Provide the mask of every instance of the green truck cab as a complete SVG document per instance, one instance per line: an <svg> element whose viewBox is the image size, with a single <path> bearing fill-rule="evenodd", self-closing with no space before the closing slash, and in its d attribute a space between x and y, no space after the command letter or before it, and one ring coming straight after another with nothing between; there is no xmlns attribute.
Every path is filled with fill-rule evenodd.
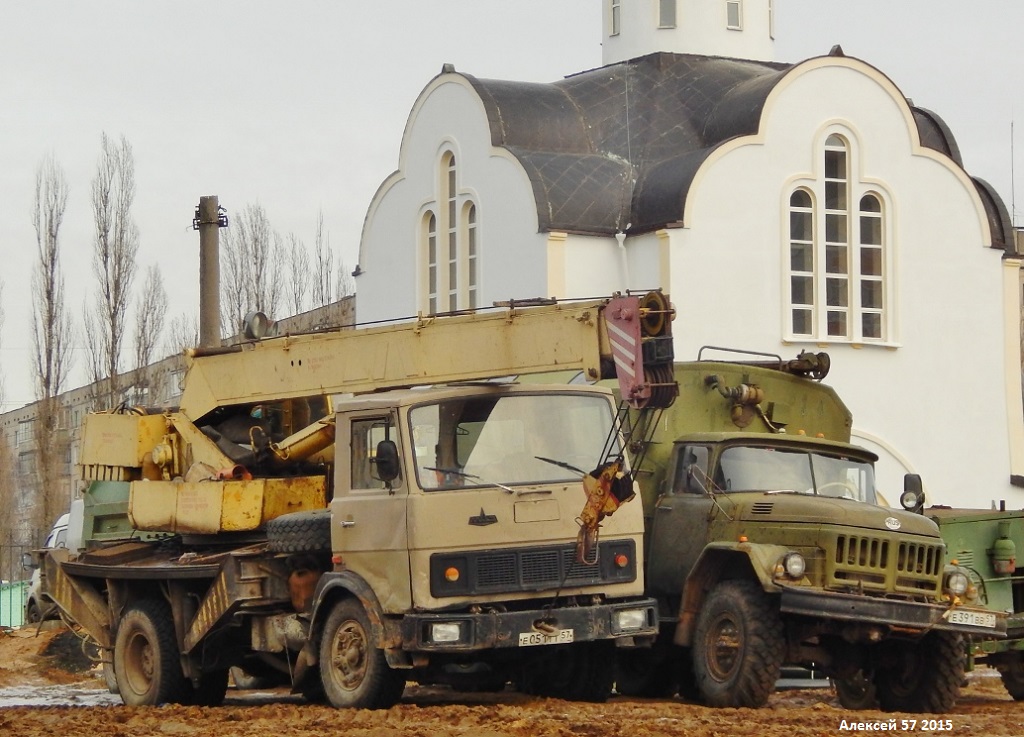
<svg viewBox="0 0 1024 737"><path fill-rule="evenodd" d="M997 637L1007 627L1004 615L972 606L967 573L950 563L936 523L922 516L881 506L873 477L874 454L850 443L851 414L833 390L820 382L828 370L828 356L802 354L797 360L699 361L674 365L680 396L660 418L637 474L645 511L645 578L648 593L658 599L662 626L659 640L652 649L620 654L617 684L621 693L652 696L676 693L719 706L763 706L785 665L811 667L835 679L842 704L854 709L879 703L886 710L946 712L955 704L963 676L963 637ZM911 491L921 481L909 476Z"/></svg>
<svg viewBox="0 0 1024 737"><path fill-rule="evenodd" d="M1018 560L1018 551L1024 550L1024 510L986 510L931 507L923 510L924 514L938 524L950 557L969 573L971 588L976 592L978 605L1007 616L1006 638L974 638L969 642L968 668L980 663L997 669L1010 696L1017 701L1024 700L1024 566Z"/></svg>

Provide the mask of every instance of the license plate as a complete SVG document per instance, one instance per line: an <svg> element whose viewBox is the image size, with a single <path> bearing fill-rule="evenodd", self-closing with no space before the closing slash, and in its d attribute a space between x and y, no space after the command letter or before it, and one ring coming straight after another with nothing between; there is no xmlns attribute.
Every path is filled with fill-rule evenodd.
<svg viewBox="0 0 1024 737"><path fill-rule="evenodd" d="M959 610L954 610L950 614L948 619L950 623L989 628L994 628L996 625L996 616L992 613L983 613Z"/></svg>
<svg viewBox="0 0 1024 737"><path fill-rule="evenodd" d="M519 646L531 646L561 644L570 643L574 642L574 629L562 629L549 633L543 633L534 631L521 633L519 635Z"/></svg>

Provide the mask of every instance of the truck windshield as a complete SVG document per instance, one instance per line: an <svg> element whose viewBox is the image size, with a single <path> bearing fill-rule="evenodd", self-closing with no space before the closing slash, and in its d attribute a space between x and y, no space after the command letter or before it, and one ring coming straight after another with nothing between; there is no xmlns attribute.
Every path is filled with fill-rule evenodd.
<svg viewBox="0 0 1024 737"><path fill-rule="evenodd" d="M546 393L538 395L519 394L460 397L416 407L409 414L420 487L427 490L475 486L551 483L576 480L596 467L600 461L614 421L613 408L607 399L599 395ZM610 452L617 453L619 447L616 437Z"/></svg>
<svg viewBox="0 0 1024 737"><path fill-rule="evenodd" d="M751 447L730 447L722 452L715 481L723 491L787 491L850 499L875 504L876 500L873 468L870 463L849 457L811 452Z"/></svg>

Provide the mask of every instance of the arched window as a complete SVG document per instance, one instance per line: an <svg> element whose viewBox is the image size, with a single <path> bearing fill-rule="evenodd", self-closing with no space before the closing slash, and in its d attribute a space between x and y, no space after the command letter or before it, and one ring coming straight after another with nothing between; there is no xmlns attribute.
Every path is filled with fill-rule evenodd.
<svg viewBox="0 0 1024 737"><path fill-rule="evenodd" d="M438 296L439 292L438 271L437 226L437 219L435 213L428 211L425 221L426 261L427 282L426 287L428 313L433 314L438 311Z"/></svg>
<svg viewBox="0 0 1024 737"><path fill-rule="evenodd" d="M422 286L421 307L431 314L476 308L478 304L479 272L479 238L478 207L471 197L458 188L459 177L454 152L443 153L438 162L435 197L423 214L422 239L424 255L420 282Z"/></svg>
<svg viewBox="0 0 1024 737"><path fill-rule="evenodd" d="M478 305L478 282L479 278L478 265L478 237L476 217L476 203L470 203L466 209L467 253L468 265L467 269L468 283L468 307L474 310Z"/></svg>
<svg viewBox="0 0 1024 737"><path fill-rule="evenodd" d="M874 186L868 189L853 170L850 141L837 133L826 138L820 154L821 180L801 183L789 194L788 207L789 225L787 249L789 283L787 328L790 338L853 342L884 342L891 334L886 263L892 254L887 254L885 196Z"/></svg>

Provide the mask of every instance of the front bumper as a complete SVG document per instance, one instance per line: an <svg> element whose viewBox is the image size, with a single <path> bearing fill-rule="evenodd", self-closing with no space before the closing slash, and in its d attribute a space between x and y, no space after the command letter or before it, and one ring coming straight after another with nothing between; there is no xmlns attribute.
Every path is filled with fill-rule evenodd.
<svg viewBox="0 0 1024 737"><path fill-rule="evenodd" d="M539 645L631 638L654 638L658 632L657 602L649 597L594 605L513 611L430 613L417 612L404 615L400 621L402 649L408 652L460 652ZM439 642L432 634L442 627L449 633L454 633L457 625L458 638ZM640 622L640 626L625 628L619 626L624 613L629 613L630 618Z"/></svg>
<svg viewBox="0 0 1024 737"><path fill-rule="evenodd" d="M781 596L780 611L786 614L801 615L813 618L855 622L865 624L879 624L903 630L917 631L921 634L931 630L958 632L967 635L989 637L1004 637L1006 632L1006 615L988 610L972 607L946 607L941 605L824 591L799 587L784 587ZM952 622L949 617L953 612L974 613L980 619L995 618L995 627L990 627Z"/></svg>

